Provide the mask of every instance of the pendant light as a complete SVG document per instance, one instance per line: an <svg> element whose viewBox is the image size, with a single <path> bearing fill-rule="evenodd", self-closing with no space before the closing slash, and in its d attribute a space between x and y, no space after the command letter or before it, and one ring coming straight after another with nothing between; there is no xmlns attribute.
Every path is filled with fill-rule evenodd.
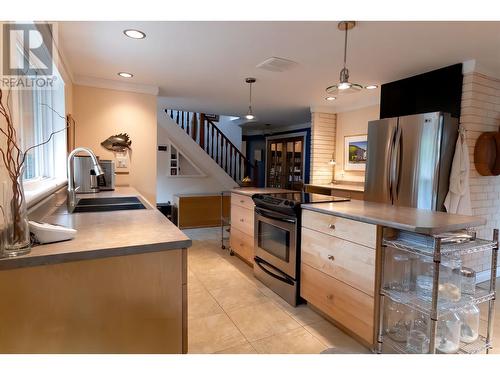
<svg viewBox="0 0 500 375"><path fill-rule="evenodd" d="M256 82L256 79L251 77L249 77L245 79L245 82L249 84L249 102L248 111L245 117L248 120L253 120L256 118L255 117L252 110L252 84Z"/></svg>
<svg viewBox="0 0 500 375"><path fill-rule="evenodd" d="M356 23L355 21L343 21L338 24L338 29L341 31L345 31L344 46L344 62L343 67L340 72L339 79L339 83L326 88L326 93L332 96L348 94L349 93L354 93L360 91L363 87L362 85L355 83L349 82L349 71L346 66L347 47L347 43L348 31L349 30L355 27Z"/></svg>

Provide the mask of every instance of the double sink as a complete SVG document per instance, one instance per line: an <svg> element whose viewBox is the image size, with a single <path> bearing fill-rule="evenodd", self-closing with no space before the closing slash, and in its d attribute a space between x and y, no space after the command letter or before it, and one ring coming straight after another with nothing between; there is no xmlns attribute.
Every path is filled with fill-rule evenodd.
<svg viewBox="0 0 500 375"><path fill-rule="evenodd" d="M111 197L89 198L83 198L79 199L74 209L73 213L92 212L101 212L123 210L127 210L146 209L146 208L137 196L131 196L129 197Z"/></svg>

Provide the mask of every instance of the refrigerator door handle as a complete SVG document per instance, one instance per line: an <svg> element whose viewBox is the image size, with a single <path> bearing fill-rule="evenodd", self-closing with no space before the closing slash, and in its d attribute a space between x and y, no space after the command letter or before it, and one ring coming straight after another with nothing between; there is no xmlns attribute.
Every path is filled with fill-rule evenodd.
<svg viewBox="0 0 500 375"><path fill-rule="evenodd" d="M392 205L393 199L392 189L393 177L393 166L394 150L394 146L395 136L397 132L397 128L396 128L392 131L390 139L390 146L388 154L386 170L388 171L387 175L387 179L386 183L389 196L389 200Z"/></svg>
<svg viewBox="0 0 500 375"><path fill-rule="evenodd" d="M399 191L400 173L401 155L401 142L402 130L399 126L395 137L394 146L394 150L392 160L391 174L392 178L391 185L391 194L394 202L397 199Z"/></svg>

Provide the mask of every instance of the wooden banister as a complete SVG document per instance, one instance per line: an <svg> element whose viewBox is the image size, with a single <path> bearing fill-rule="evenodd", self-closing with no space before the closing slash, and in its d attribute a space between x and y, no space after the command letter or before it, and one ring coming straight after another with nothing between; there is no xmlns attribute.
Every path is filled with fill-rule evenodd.
<svg viewBox="0 0 500 375"><path fill-rule="evenodd" d="M171 110L166 109L165 111L168 116L179 125L181 129L185 131L220 167L236 181L242 181L246 176L250 177L252 181L252 185L257 186L258 182L258 172L257 161L253 164L246 157L230 140L204 113L199 113L199 124L197 121L197 113Z"/></svg>

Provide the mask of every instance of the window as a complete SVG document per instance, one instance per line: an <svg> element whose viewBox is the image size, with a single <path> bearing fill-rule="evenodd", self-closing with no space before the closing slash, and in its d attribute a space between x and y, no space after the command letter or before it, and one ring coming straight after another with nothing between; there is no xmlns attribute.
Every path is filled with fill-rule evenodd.
<svg viewBox="0 0 500 375"><path fill-rule="evenodd" d="M55 78L53 86L49 89L37 87L30 89L12 91L12 112L14 123L17 126L21 149L24 150L48 140L52 132L64 129L66 125L65 116L65 95L64 82L54 63L53 72ZM48 144L30 150L26 156L23 176L25 193L28 206L33 205L59 187L66 183L66 130L54 135ZM22 59L24 55L18 44L18 58Z"/></svg>

